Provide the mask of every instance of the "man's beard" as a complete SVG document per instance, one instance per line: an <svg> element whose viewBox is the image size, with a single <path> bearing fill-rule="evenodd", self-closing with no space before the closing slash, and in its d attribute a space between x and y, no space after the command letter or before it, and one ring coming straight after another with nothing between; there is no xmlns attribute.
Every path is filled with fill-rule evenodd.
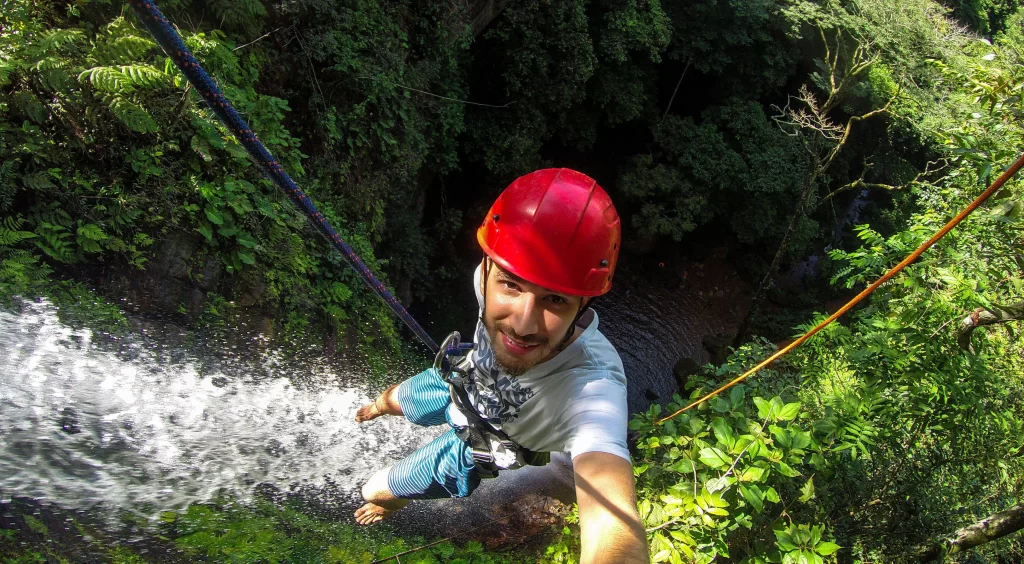
<svg viewBox="0 0 1024 564"><path fill-rule="evenodd" d="M546 341L534 336L526 337L518 335L510 326L500 321L488 323L485 318L484 325L490 339L495 362L500 369L511 376L518 377L539 363L539 359L531 361L524 360L510 354L502 352L501 347L504 347L504 343L499 343L502 331L520 343L539 345L536 348L545 354L540 355L540 359L544 358L550 349L550 344Z"/></svg>

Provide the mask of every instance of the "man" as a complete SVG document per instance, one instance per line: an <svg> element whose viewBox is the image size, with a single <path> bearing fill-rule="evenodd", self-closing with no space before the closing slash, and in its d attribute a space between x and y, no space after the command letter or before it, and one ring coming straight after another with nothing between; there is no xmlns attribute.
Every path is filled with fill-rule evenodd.
<svg viewBox="0 0 1024 564"><path fill-rule="evenodd" d="M598 328L597 314L589 307L592 299L610 290L620 243L620 220L608 195L593 179L570 169L544 169L518 178L496 200L476 235L486 256L474 276L480 311L473 350L459 366L463 379L452 389L433 368L384 391L373 403L359 409L355 418L362 423L383 415L402 415L420 426L447 423L453 428L393 466L377 472L362 488L366 503L354 514L361 525L377 522L415 499L468 496L494 469L514 469L526 464L534 453L569 452L573 462L581 530L581 562L649 562L645 532L636 508L633 474L626 443L627 412L625 379L620 357Z"/></svg>

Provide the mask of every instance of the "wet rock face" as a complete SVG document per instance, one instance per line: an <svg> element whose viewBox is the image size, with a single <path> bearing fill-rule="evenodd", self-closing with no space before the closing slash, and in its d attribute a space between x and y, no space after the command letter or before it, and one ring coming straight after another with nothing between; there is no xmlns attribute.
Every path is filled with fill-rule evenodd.
<svg viewBox="0 0 1024 564"><path fill-rule="evenodd" d="M717 334L704 337L702 343L709 353L710 358L709 362L715 365L723 364L727 359L730 353L729 347L732 345L733 338L729 335L723 334Z"/></svg>
<svg viewBox="0 0 1024 564"><path fill-rule="evenodd" d="M673 373L680 390L684 390L687 382L690 376L700 371L702 364L698 361L688 357L684 357L677 362L673 369Z"/></svg>
<svg viewBox="0 0 1024 564"><path fill-rule="evenodd" d="M174 234L160 244L158 252L154 253L146 271L142 275L137 277L136 283L138 295L149 297L157 308L167 311L174 311L182 301L183 296L192 286L189 280L189 261L199 244L198 237L190 234Z"/></svg>
<svg viewBox="0 0 1024 564"><path fill-rule="evenodd" d="M570 510L569 506L553 498L536 494L527 494L521 498L493 509L493 525L484 527L471 536L489 548L493 549L526 543L546 532L558 529L564 526L564 519Z"/></svg>

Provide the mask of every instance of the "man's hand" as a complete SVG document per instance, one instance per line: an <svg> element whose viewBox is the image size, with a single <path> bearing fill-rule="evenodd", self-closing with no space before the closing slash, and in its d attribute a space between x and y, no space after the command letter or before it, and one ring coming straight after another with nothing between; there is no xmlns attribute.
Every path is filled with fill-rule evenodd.
<svg viewBox="0 0 1024 564"><path fill-rule="evenodd" d="M613 454L598 452L580 454L573 459L581 532L581 564L619 563L630 564L646 564L650 562L645 530L637 510L635 495L633 470L629 461Z"/></svg>

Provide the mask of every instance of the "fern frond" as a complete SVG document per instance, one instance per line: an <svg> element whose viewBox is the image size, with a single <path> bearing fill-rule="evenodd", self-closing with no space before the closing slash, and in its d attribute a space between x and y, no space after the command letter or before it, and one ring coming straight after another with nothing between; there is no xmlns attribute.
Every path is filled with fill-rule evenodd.
<svg viewBox="0 0 1024 564"><path fill-rule="evenodd" d="M143 64L134 65L106 66L99 66L88 69L80 73L78 77L80 81L87 82L100 91L115 94L123 94L132 92L138 87L151 89L170 85L171 77L151 65Z"/></svg>
<svg viewBox="0 0 1024 564"><path fill-rule="evenodd" d="M45 281L53 271L48 265L39 261L39 257L25 250L17 249L8 256L0 261L0 286L14 286L16 290L22 290Z"/></svg>
<svg viewBox="0 0 1024 564"><path fill-rule="evenodd" d="M36 72L39 80L45 89L56 92L57 91L65 90L69 84L73 80L67 69L70 65L70 61L67 57L58 54L41 57L28 67Z"/></svg>
<svg viewBox="0 0 1024 564"><path fill-rule="evenodd" d="M18 268L28 267L38 263L38 257L25 250L16 250L3 261L5 265L9 265Z"/></svg>
<svg viewBox="0 0 1024 564"><path fill-rule="evenodd" d="M67 67L69 63L68 59L58 56L48 56L37 61L31 68L37 71L45 71L49 70L62 69Z"/></svg>
<svg viewBox="0 0 1024 564"><path fill-rule="evenodd" d="M119 70L123 75L128 77L132 85L147 88L154 88L166 86L170 85L170 76L150 65L144 64L119 66Z"/></svg>
<svg viewBox="0 0 1024 564"><path fill-rule="evenodd" d="M46 190L54 188L55 186L49 177L48 172L43 171L23 175L21 178L26 188L33 190Z"/></svg>
<svg viewBox="0 0 1024 564"><path fill-rule="evenodd" d="M24 225L25 221L23 217L19 216L8 216L0 223L0 227L2 227L13 231L18 230Z"/></svg>
<svg viewBox="0 0 1024 564"><path fill-rule="evenodd" d="M105 44L106 56L113 62L128 62L137 60L150 51L156 48L156 43L149 39L138 35L126 35L128 36L118 37Z"/></svg>
<svg viewBox="0 0 1024 564"><path fill-rule="evenodd" d="M72 244L68 241L72 236L71 232L64 226L47 223L42 223L36 229L36 233L39 237L35 242L37 247L52 258L61 262L70 262L74 257L74 249Z"/></svg>
<svg viewBox="0 0 1024 564"><path fill-rule="evenodd" d="M27 231L10 230L0 226L0 247L8 247L16 244L21 241L37 237L35 233Z"/></svg>
<svg viewBox="0 0 1024 564"><path fill-rule="evenodd" d="M46 55L54 53L64 46L75 43L84 39L84 32L80 29L51 29L42 35L35 45L35 48L40 55Z"/></svg>
<svg viewBox="0 0 1024 564"><path fill-rule="evenodd" d="M105 97L105 101L113 114L124 124L131 130L141 133L153 133L159 130L159 127L148 112L140 105L130 99L117 95L109 95Z"/></svg>
<svg viewBox="0 0 1024 564"><path fill-rule="evenodd" d="M40 226L44 226L50 224L48 228L66 229L73 224L73 220L69 213L61 207L60 202L52 202L47 208L36 211L32 220L35 225Z"/></svg>
<svg viewBox="0 0 1024 564"><path fill-rule="evenodd" d="M36 123L40 124L45 121L48 113L47 108L33 93L27 90L19 90L13 93L12 99L14 107L21 111Z"/></svg>
<svg viewBox="0 0 1024 564"><path fill-rule="evenodd" d="M88 82L96 89L104 92L113 93L131 92L133 85L130 77L121 72L120 68L105 66L100 66L85 70L79 74L78 79L83 82Z"/></svg>
<svg viewBox="0 0 1024 564"><path fill-rule="evenodd" d="M102 250L100 243L105 241L110 238L98 225L90 223L80 226L77 231L77 241L80 247L87 252L97 253Z"/></svg>
<svg viewBox="0 0 1024 564"><path fill-rule="evenodd" d="M23 61L14 59L4 61L0 61L0 87L4 87L10 84L10 75L14 73L23 63Z"/></svg>

